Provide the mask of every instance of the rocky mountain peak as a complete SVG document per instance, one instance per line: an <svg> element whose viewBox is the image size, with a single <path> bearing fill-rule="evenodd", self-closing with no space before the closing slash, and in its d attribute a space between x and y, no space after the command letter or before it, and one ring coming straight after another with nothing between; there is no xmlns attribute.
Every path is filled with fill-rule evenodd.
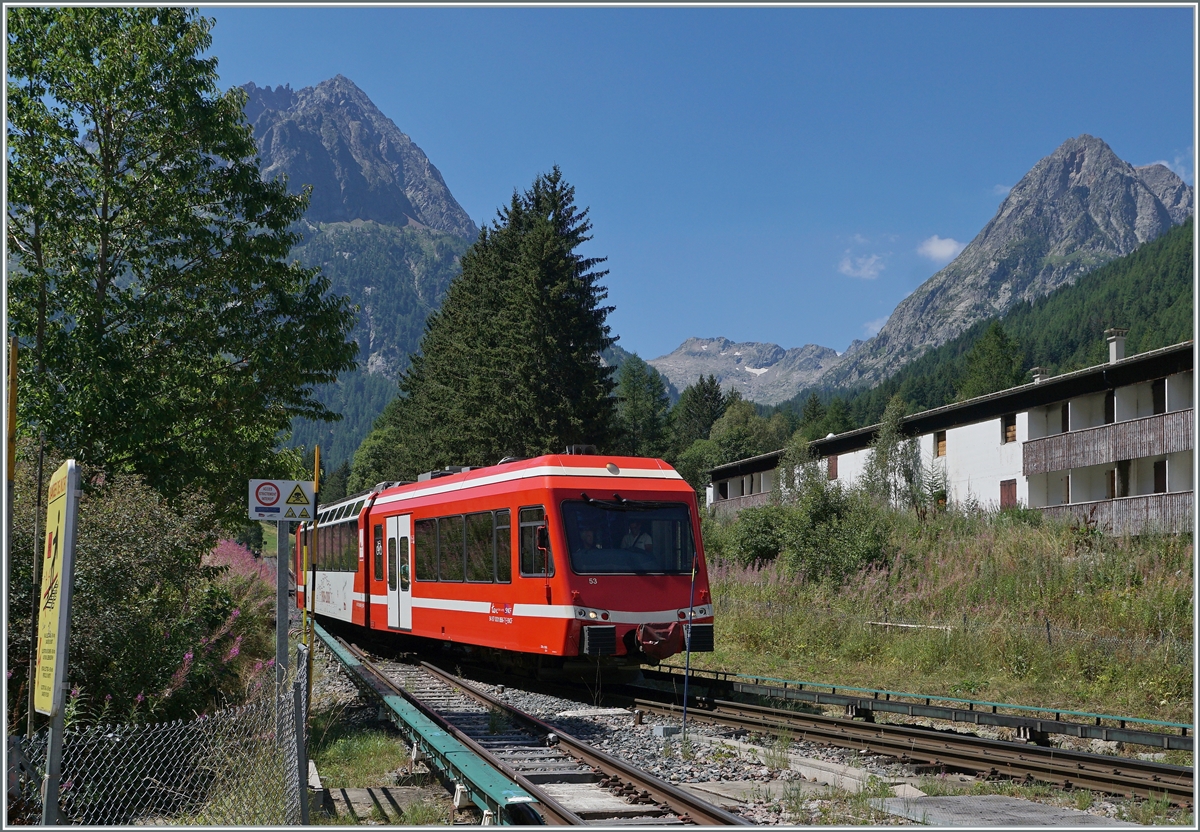
<svg viewBox="0 0 1200 832"><path fill-rule="evenodd" d="M1194 190L1161 163L1136 168L1120 158L1102 139L1085 134L1066 141L1038 163L1012 188L993 217L957 258L901 302L877 335L845 356L822 383L844 385L880 381L928 349L947 342L979 320L1002 314L1015 302L1039 297L1116 257L1124 256L1182 221L1194 211Z"/></svg>
<svg viewBox="0 0 1200 832"><path fill-rule="evenodd" d="M263 173L268 178L286 174L293 193L310 184L314 188L306 218L313 222L375 221L393 226L427 227L474 241L480 231L451 194L440 173L421 149L388 118L355 83L341 74L320 83L294 92L289 86L261 88L250 82L242 87L247 92L246 115L259 147Z"/></svg>

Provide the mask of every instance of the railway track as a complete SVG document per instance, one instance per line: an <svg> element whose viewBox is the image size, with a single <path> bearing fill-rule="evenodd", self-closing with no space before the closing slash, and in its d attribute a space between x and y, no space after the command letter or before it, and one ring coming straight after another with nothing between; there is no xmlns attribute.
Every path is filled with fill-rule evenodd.
<svg viewBox="0 0 1200 832"><path fill-rule="evenodd" d="M720 700L711 700L689 705L688 718L760 732L786 733L797 739L833 744L869 753L894 756L906 762L969 771L986 778L1005 777L1018 780L1034 780L1054 784L1064 788L1078 788L1126 796L1166 798L1180 806L1192 806L1194 792L1193 769L1189 767L987 739L951 731L937 731L913 726L865 722ZM681 716L682 708L676 704L636 697L632 706L648 712Z"/></svg>
<svg viewBox="0 0 1200 832"><path fill-rule="evenodd" d="M748 821L635 768L494 697L471 687L468 683L426 662L419 666L390 663L377 667L362 651L341 641L337 651L351 658L347 664L361 682L361 686L383 699L402 700L432 725L473 754L500 777L517 787L499 791L508 797L505 805L492 810L502 823L611 826L748 825ZM459 758L455 766L456 806L469 797L480 803L477 793L489 790L472 784L480 770ZM413 743L418 756L424 756L420 743Z"/></svg>

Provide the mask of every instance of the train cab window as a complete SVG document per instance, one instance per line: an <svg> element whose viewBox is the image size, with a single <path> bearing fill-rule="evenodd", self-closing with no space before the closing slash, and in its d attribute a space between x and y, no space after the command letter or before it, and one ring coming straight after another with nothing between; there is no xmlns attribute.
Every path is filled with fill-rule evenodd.
<svg viewBox="0 0 1200 832"><path fill-rule="evenodd" d="M465 536L463 515L456 515L447 517L439 518L439 580L444 581L460 582L464 580Z"/></svg>
<svg viewBox="0 0 1200 832"><path fill-rule="evenodd" d="M554 572L553 554L548 547L545 551L538 548L538 529L546 526L546 513L543 506L519 509L520 547L520 571L523 576L552 576Z"/></svg>
<svg viewBox="0 0 1200 832"><path fill-rule="evenodd" d="M437 581L437 520L432 519L414 521L414 576L417 581Z"/></svg>
<svg viewBox="0 0 1200 832"><path fill-rule="evenodd" d="M483 512L466 516L466 580L473 582L494 582L495 562L493 526L492 512Z"/></svg>
<svg viewBox="0 0 1200 832"><path fill-rule="evenodd" d="M511 513L508 509L495 511L495 540L496 578L497 582L510 583L512 579Z"/></svg>
<svg viewBox="0 0 1200 832"><path fill-rule="evenodd" d="M388 543L388 586L389 590L395 590L397 587L397 548L395 538L389 538Z"/></svg>
<svg viewBox="0 0 1200 832"><path fill-rule="evenodd" d="M383 566L383 525L375 525L373 529L374 575L374 580L381 581L384 579Z"/></svg>
<svg viewBox="0 0 1200 832"><path fill-rule="evenodd" d="M689 506L682 503L649 502L642 504L631 501L616 504L594 499L588 502L566 500L562 505L564 529L568 542L572 569L578 574L683 574L691 571L695 550Z"/></svg>

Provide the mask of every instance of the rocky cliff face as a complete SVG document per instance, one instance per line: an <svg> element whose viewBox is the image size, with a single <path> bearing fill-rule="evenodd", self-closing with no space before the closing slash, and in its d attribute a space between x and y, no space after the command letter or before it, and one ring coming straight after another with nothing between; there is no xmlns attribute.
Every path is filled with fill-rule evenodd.
<svg viewBox="0 0 1200 832"><path fill-rule="evenodd" d="M812 385L839 358L834 350L816 345L811 345L786 350L777 345L751 342L734 343L724 338L690 338L670 354L648 361L680 391L703 376L714 375L725 390L736 389L746 398L759 403L774 404L792 397L801 389Z"/></svg>
<svg viewBox="0 0 1200 832"><path fill-rule="evenodd" d="M1135 167L1117 157L1104 141L1086 134L1067 141L1033 167L1010 192L991 221L949 266L937 273L899 304L879 333L833 367L821 383L841 386L882 380L927 349L945 343L981 319L1001 314L1017 301L1039 297L1114 258L1125 255L1184 220L1194 209L1194 190L1163 165Z"/></svg>
<svg viewBox="0 0 1200 832"><path fill-rule="evenodd" d="M253 82L243 86L248 98L245 110L258 145L265 179L285 173L294 192L309 184L313 189L307 220L318 223L369 220L395 227L416 226L451 233L472 243L480 231L452 196L441 175L418 146L372 103L364 92L342 75L313 86L294 91L287 86L258 88Z"/></svg>

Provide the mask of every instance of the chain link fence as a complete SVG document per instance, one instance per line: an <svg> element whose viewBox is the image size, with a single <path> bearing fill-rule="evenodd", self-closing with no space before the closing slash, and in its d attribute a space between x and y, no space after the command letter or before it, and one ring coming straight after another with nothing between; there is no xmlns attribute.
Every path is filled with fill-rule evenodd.
<svg viewBox="0 0 1200 832"><path fill-rule="evenodd" d="M301 649L295 667L279 690L266 686L250 703L185 721L155 724L71 726L64 734L60 787L62 823L96 825L172 825L237 826L292 825L307 822L307 661ZM48 731L41 731L30 741L9 741L8 824L39 824L42 816L41 785L47 762Z"/></svg>

